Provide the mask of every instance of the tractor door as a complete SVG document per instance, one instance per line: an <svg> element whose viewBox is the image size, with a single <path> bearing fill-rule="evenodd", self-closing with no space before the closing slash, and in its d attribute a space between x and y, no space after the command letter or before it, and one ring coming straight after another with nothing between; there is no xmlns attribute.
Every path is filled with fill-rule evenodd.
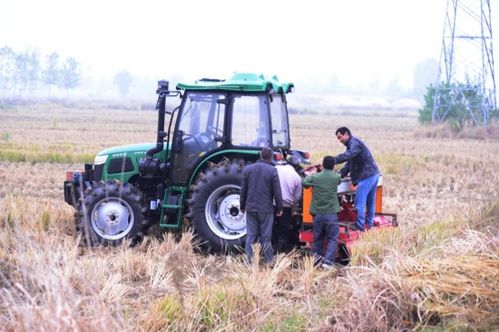
<svg viewBox="0 0 499 332"><path fill-rule="evenodd" d="M270 126L269 103L265 94L234 94L233 99L230 140L233 147L255 148L270 147L271 143Z"/></svg>
<svg viewBox="0 0 499 332"><path fill-rule="evenodd" d="M290 138L289 127L288 114L286 104L285 96L282 94L275 94L270 96L271 103L270 104L271 113L272 133L272 143L273 147L277 147L286 149L290 149Z"/></svg>
<svg viewBox="0 0 499 332"><path fill-rule="evenodd" d="M224 129L226 105L226 95L222 93L213 92L187 92L184 99L179 115L173 140L173 145L172 178L174 183L179 184L187 184L194 169L198 162L209 153L222 147L224 139Z"/></svg>

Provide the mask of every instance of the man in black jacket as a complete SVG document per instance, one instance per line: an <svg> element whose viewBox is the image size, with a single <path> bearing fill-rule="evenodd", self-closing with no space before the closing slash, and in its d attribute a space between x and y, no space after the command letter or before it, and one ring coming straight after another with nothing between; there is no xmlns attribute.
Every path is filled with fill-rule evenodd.
<svg viewBox="0 0 499 332"><path fill-rule="evenodd" d="M270 263L273 259L273 251L271 242L272 230L274 215L274 199L277 211L277 216L281 216L283 208L281 192L278 174L276 168L271 164L273 152L270 148L262 148L260 155L261 159L256 162L245 167L242 174L240 201L240 208L243 213L246 212L247 231L246 240L245 251L249 261L252 262L253 253L252 246L260 237L265 262Z"/></svg>
<svg viewBox="0 0 499 332"><path fill-rule="evenodd" d="M365 231L366 207L367 204L367 224L368 228L373 227L375 208L376 190L379 178L379 171L375 161L368 147L359 139L353 136L348 128L344 127L340 127L335 132L337 139L347 147L347 151L335 157L337 163L347 162L341 170L341 177L345 177L350 173L352 183L357 186L355 200L355 206L357 210L356 226L358 230Z"/></svg>

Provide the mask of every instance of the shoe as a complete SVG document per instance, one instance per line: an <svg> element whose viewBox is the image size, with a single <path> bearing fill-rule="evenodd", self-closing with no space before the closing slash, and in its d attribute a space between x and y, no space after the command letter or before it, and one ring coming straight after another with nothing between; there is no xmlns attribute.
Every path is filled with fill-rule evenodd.
<svg viewBox="0 0 499 332"><path fill-rule="evenodd" d="M332 264L331 264L324 262L321 266L323 269L330 270L334 269L334 265Z"/></svg>
<svg viewBox="0 0 499 332"><path fill-rule="evenodd" d="M361 228L357 225L355 225L354 228L354 230L362 232L365 232L365 228Z"/></svg>
<svg viewBox="0 0 499 332"><path fill-rule="evenodd" d="M316 254L314 254L314 261L313 265L314 267L321 266L322 262L323 264L324 257Z"/></svg>

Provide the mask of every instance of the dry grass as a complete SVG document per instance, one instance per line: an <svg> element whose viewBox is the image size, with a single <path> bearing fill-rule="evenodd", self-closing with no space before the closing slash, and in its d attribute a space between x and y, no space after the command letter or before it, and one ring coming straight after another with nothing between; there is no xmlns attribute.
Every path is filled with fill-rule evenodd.
<svg viewBox="0 0 499 332"><path fill-rule="evenodd" d="M312 151L316 162L326 153L335 154L343 150L330 134L339 125L347 125L372 148L384 173L385 210L398 212L401 225L398 229L366 234L355 246L352 267L328 272L314 269L311 260L295 254L279 257L275 268L247 265L240 256L206 256L193 253L190 233L178 243L170 235L161 240L149 238L136 248L82 249L74 237L72 209L63 202L61 186L65 170L79 167L78 161L89 158L100 149L110 146L154 140L155 116L153 112L68 110L55 109L45 112L27 109L1 110L0 117L0 268L0 330L104 330L187 331L222 330L300 331L304 330L373 331L434 328L464 330L493 330L499 328L499 258L499 200L499 143L497 139L425 137L414 118L333 116L312 117L304 115L291 115L293 146ZM69 155L63 158L48 158L59 153Z"/></svg>
<svg viewBox="0 0 499 332"><path fill-rule="evenodd" d="M499 122L495 121L488 126L470 127L466 127L462 130L457 130L446 124L444 124L437 126L424 126L419 130L415 132L415 137L427 137L434 138L453 139L458 138L462 139L491 140L499 140Z"/></svg>
<svg viewBox="0 0 499 332"><path fill-rule="evenodd" d="M349 287L338 289L342 296L349 298L348 305L341 307L339 317L351 317L340 324L346 330L354 329L365 330L387 330L394 327L412 327L417 329L438 325L446 328L491 330L497 327L499 323L497 314L499 307L499 262L498 251L499 247L498 230L499 215L495 215L486 232L482 232L471 229L467 223L455 221L458 225L448 229L438 227L432 228L433 238L423 234L415 241L412 235L421 234L406 234L397 229L369 234L355 246L354 266L349 269L343 283ZM489 216L494 208L477 216L481 218Z"/></svg>

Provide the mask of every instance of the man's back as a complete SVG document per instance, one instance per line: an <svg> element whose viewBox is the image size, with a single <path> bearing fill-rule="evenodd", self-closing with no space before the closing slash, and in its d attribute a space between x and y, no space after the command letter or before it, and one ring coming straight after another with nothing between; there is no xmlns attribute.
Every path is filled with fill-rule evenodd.
<svg viewBox="0 0 499 332"><path fill-rule="evenodd" d="M274 197L278 211L282 210L282 198L278 174L276 169L269 161L259 160L255 163L247 166L243 170L241 187L240 206L241 209L249 212L274 213L273 201Z"/></svg>
<svg viewBox="0 0 499 332"><path fill-rule="evenodd" d="M341 181L340 177L335 171L324 169L320 172L307 177L302 181L303 187L313 187L313 195L310 210L311 214L334 214L339 212L339 205L337 191L337 187Z"/></svg>
<svg viewBox="0 0 499 332"><path fill-rule="evenodd" d="M301 186L301 179L297 172L295 171L294 167L289 164L283 165L277 165L276 168L279 178L280 182L283 205L286 207L292 207L297 204L301 196L302 189Z"/></svg>
<svg viewBox="0 0 499 332"><path fill-rule="evenodd" d="M313 228L313 239L312 251L319 256L324 256L323 266L330 268L335 261L339 232L339 227L337 221L337 214L339 211L339 207L337 191L337 187L340 182L340 176L334 170L334 157L330 156L325 156L322 163L323 169L321 172L307 176L302 183L305 187L313 187L312 202L310 212L314 215ZM328 240L326 249L324 252L324 240Z"/></svg>

